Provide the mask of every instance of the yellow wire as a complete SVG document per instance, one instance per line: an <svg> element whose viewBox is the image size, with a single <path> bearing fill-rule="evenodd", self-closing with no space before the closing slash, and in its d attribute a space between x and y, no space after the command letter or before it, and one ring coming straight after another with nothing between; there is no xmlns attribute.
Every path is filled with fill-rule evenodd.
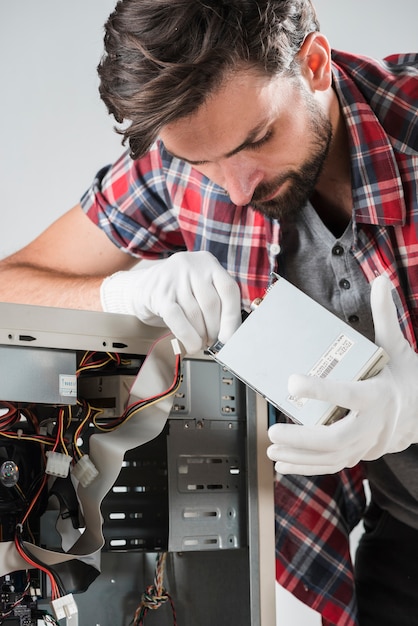
<svg viewBox="0 0 418 626"><path fill-rule="evenodd" d="M40 437L25 435L16 435L8 433L6 433L2 431L1 433L0 431L0 438L3 437L11 439L23 440L52 446L56 444L54 441L49 441Z"/></svg>
<svg viewBox="0 0 418 626"><path fill-rule="evenodd" d="M64 433L64 425L63 414L63 410L59 412L58 420L59 419L61 423L59 428L60 432L60 442L65 455L69 457L69 455L64 439L63 435Z"/></svg>
<svg viewBox="0 0 418 626"><path fill-rule="evenodd" d="M85 424L90 420L91 416L94 411L99 415L104 412L101 408L94 407L87 402L86 401L87 412L85 417L80 424L76 430L73 442L74 447L80 459L83 455L83 454L79 447L77 443L77 434L81 432ZM92 421L94 424L94 416Z"/></svg>
<svg viewBox="0 0 418 626"><path fill-rule="evenodd" d="M76 371L76 375L84 371L91 369L97 369L102 368L106 365L113 361L118 363L118 359L111 353L105 353L109 358L101 362L98 362L87 365L83 365L84 360L85 360L91 352L86 352L83 356L80 362L79 368Z"/></svg>
<svg viewBox="0 0 418 626"><path fill-rule="evenodd" d="M107 432L111 432L115 430L128 421L135 415L144 409L155 404L159 402L163 399L171 396L177 391L181 384L181 377L180 376L174 388L169 392L162 395L141 405L136 408L131 409L126 415L121 418L121 422L112 427L102 427L96 423L95 418L93 421L94 424L99 430Z"/></svg>

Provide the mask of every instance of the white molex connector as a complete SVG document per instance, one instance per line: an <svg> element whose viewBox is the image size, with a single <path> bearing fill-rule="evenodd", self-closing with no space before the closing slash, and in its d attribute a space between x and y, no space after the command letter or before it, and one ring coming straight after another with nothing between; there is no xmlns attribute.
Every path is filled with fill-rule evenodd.
<svg viewBox="0 0 418 626"><path fill-rule="evenodd" d="M172 348L175 355L181 355L181 350L179 342L177 338L173 338L171 341Z"/></svg>
<svg viewBox="0 0 418 626"><path fill-rule="evenodd" d="M98 471L93 463L87 454L84 454L79 460L76 464L71 470L72 474L79 482L83 487L87 487L98 475Z"/></svg>
<svg viewBox="0 0 418 626"><path fill-rule="evenodd" d="M59 620L65 618L70 619L74 616L78 614L78 609L75 601L71 593L51 601L51 605L53 609L56 619Z"/></svg>
<svg viewBox="0 0 418 626"><path fill-rule="evenodd" d="M47 475L48 474L55 476L64 478L68 476L70 463L71 463L71 456L60 453L51 451L46 452L47 459L47 463L45 471Z"/></svg>

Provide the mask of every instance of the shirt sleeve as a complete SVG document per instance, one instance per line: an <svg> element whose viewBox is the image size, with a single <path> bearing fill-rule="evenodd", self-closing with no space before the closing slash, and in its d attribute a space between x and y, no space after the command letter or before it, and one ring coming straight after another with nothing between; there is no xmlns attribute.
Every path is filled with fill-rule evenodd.
<svg viewBox="0 0 418 626"><path fill-rule="evenodd" d="M83 195L80 202L83 209L92 222L102 229L115 245L134 257L154 259L163 257L177 251L185 249L184 241L166 184L165 170L158 144L155 144L145 156L137 160L132 160L127 151L114 164L102 168L96 175L90 187Z"/></svg>

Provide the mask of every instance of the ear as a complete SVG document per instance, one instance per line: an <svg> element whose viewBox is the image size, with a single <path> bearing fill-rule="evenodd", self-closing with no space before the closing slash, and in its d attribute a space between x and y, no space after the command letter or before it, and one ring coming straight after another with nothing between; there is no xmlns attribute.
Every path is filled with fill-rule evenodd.
<svg viewBox="0 0 418 626"><path fill-rule="evenodd" d="M309 82L313 90L324 91L330 87L332 83L331 64L331 51L329 43L326 37L318 32L312 32L306 37L302 46L297 55L300 65L302 74Z"/></svg>

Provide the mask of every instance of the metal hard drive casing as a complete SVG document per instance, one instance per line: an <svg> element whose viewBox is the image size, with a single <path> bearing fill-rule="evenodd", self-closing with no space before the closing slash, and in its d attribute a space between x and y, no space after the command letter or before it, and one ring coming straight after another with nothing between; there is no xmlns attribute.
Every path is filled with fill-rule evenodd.
<svg viewBox="0 0 418 626"><path fill-rule="evenodd" d="M387 362L388 358L385 351L326 309L282 277L275 275L276 279L259 306L251 313L225 345L215 345L208 349L213 358L289 417L296 423L307 425L328 424L340 418L346 413L346 409L320 400L292 397L287 390L289 375L297 373L339 380L361 380L377 374Z"/></svg>

